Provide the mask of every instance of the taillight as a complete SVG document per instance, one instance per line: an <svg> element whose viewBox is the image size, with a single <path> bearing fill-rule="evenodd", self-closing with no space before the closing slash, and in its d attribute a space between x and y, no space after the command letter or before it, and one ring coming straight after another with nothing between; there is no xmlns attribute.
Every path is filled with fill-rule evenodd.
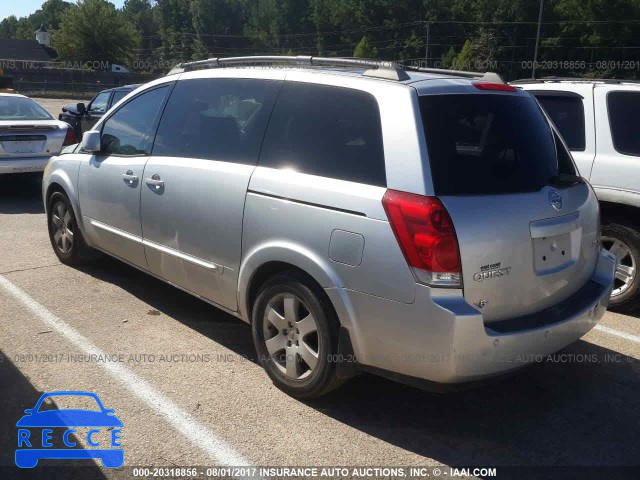
<svg viewBox="0 0 640 480"><path fill-rule="evenodd" d="M76 144L77 143L76 136L75 132L74 132L73 128L69 127L68 126L65 138L63 143L63 147Z"/></svg>
<svg viewBox="0 0 640 480"><path fill-rule="evenodd" d="M517 89L511 85L498 83L488 82L473 82L473 85L477 88L483 90L498 91L502 91L515 92Z"/></svg>
<svg viewBox="0 0 640 480"><path fill-rule="evenodd" d="M459 247L452 220L442 203L436 198L392 190L387 190L383 198L383 205L390 223L404 256L419 282L435 286L461 286L461 272Z"/></svg>

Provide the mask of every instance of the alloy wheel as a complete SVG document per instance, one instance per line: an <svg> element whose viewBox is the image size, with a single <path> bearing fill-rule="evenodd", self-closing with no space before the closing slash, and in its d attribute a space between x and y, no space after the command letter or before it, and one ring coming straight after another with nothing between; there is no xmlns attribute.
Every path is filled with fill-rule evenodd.
<svg viewBox="0 0 640 480"><path fill-rule="evenodd" d="M66 203L60 200L53 205L51 212L51 216L53 239L55 245L63 254L67 254L72 250L74 242L74 232L75 228L72 215L70 209Z"/></svg>
<svg viewBox="0 0 640 480"><path fill-rule="evenodd" d="M603 247L616 257L615 281L611 296L615 297L624 293L632 286L637 274L637 268L635 260L630 247L620 240L616 238L603 236L601 240Z"/></svg>
<svg viewBox="0 0 640 480"><path fill-rule="evenodd" d="M282 293L274 296L269 302L263 318L263 331L267 351L270 357L280 372L290 379L299 380L307 378L318 364L320 347L320 339L316 320L309 309L299 297L290 293Z"/></svg>

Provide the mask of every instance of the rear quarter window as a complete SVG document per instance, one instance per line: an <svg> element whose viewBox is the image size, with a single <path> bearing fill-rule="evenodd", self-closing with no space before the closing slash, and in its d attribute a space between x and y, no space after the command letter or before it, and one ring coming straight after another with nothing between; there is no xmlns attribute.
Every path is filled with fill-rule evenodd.
<svg viewBox="0 0 640 480"><path fill-rule="evenodd" d="M330 86L293 82L285 82L278 98L271 117L260 156L259 165L274 168L291 168L298 172L378 186L386 186L386 178L379 108L376 99L370 94L359 90Z"/></svg>
<svg viewBox="0 0 640 480"><path fill-rule="evenodd" d="M119 91L115 91L112 98L112 105L115 105L133 90L127 90L123 91L121 90Z"/></svg>
<svg viewBox="0 0 640 480"><path fill-rule="evenodd" d="M640 112L640 93L630 92L610 92L607 97L609 116L613 145L617 152L628 155L640 156L640 130L638 127L638 112Z"/></svg>
<svg viewBox="0 0 640 480"><path fill-rule="evenodd" d="M503 194L538 191L558 174L556 147L551 129L534 98L507 94L449 94L445 95L424 95L419 99L434 186L436 195L458 195Z"/></svg>
<svg viewBox="0 0 640 480"><path fill-rule="evenodd" d="M554 123L561 134L570 150L575 151L584 151L586 146L584 106L582 98L578 96L556 95L552 95L541 93L534 93L535 96Z"/></svg>

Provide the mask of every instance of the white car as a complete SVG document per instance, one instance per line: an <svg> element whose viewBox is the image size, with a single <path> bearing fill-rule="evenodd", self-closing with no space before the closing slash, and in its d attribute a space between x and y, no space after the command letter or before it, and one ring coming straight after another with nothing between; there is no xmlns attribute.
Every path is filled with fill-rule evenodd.
<svg viewBox="0 0 640 480"><path fill-rule="evenodd" d="M611 299L611 306L623 311L633 311L640 306L640 184L640 125L637 120L640 109L640 82L620 80L551 79L525 80L512 83L534 95L559 129L571 152L581 175L591 183L599 200L602 219L602 244L617 258L616 277Z"/></svg>
<svg viewBox="0 0 640 480"><path fill-rule="evenodd" d="M76 136L72 128L66 123L55 119L46 109L30 98L18 94L0 93L0 174L13 174L43 172L50 158L60 153L63 147L76 143Z"/></svg>

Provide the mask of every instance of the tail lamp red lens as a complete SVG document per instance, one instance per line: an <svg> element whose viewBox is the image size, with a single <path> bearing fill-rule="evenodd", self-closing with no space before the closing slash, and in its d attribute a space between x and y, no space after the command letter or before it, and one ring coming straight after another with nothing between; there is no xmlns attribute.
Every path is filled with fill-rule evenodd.
<svg viewBox="0 0 640 480"><path fill-rule="evenodd" d="M443 204L436 198L392 190L387 190L382 202L391 226L407 261L411 267L433 273L447 273L459 280L461 271L460 262L459 246L452 221Z"/></svg>
<svg viewBox="0 0 640 480"><path fill-rule="evenodd" d="M77 138L73 128L69 127L68 126L63 144L63 147L71 145L77 143Z"/></svg>

